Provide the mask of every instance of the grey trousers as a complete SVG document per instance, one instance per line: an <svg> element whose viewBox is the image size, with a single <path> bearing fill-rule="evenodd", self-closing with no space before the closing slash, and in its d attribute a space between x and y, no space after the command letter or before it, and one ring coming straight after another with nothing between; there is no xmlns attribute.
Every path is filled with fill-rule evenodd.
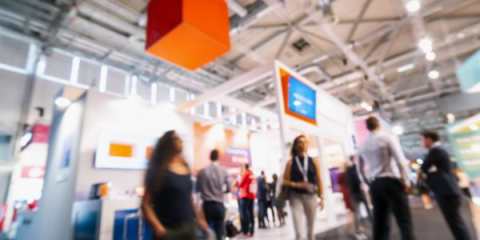
<svg viewBox="0 0 480 240"><path fill-rule="evenodd" d="M293 220L295 232L295 239L298 240L305 240L303 239L313 240L315 239L314 232L314 223L318 205L317 198L316 194L302 194L291 192L289 198L289 203ZM307 227L307 231L305 231L305 226ZM307 222L305 225L305 218Z"/></svg>

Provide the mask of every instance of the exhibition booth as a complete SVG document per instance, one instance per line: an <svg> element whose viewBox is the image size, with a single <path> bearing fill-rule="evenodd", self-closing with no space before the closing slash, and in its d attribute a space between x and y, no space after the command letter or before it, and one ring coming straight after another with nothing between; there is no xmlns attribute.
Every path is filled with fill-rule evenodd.
<svg viewBox="0 0 480 240"><path fill-rule="evenodd" d="M152 104L105 94L97 91L64 87L56 99L66 99L65 105L56 101L53 119L49 131L48 153L43 188L38 209L30 213L17 229L17 239L33 239L39 236L43 239L137 239L139 235L149 240L150 231L144 223L139 210L141 197L143 193L144 173L155 142L166 131L175 130L184 142L184 155L195 174L209 163L209 153L213 148L220 151L220 164L228 169L233 181L238 175L240 165L250 163L256 176L262 171L266 171L268 182L273 173L282 175L292 140L301 133L309 138L309 155L320 161L326 208L317 215L330 229L339 225L339 216L346 212L341 194L335 192L335 173L345 166L345 161L354 151L354 131L353 119L350 108L293 70L276 61L241 75L178 106L168 102ZM233 126L223 124L221 119L201 119L191 114L190 110L202 104L214 101L270 121L269 127L253 130L243 125ZM254 84L259 81L273 81L276 87L276 95L273 101L279 103L276 111L256 106L232 98L228 95L236 90ZM236 201L227 201L228 208L235 212Z"/></svg>

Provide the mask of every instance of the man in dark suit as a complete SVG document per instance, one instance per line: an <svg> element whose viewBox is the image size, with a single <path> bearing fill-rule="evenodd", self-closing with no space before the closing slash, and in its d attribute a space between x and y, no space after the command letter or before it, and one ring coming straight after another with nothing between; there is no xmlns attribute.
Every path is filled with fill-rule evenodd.
<svg viewBox="0 0 480 240"><path fill-rule="evenodd" d="M456 240L467 240L471 239L469 235L468 229L460 213L460 208L462 204L461 191L454 175L452 163L446 150L440 145L438 132L430 131L422 131L423 144L429 151L421 167L422 171L427 174L427 183L436 196L437 202L452 233Z"/></svg>
<svg viewBox="0 0 480 240"><path fill-rule="evenodd" d="M264 229L262 228L266 228L265 220L266 216L266 211L268 188L264 171L262 171L260 176L257 179L257 185L258 183L257 190L258 208L259 214L258 213L259 222L259 228Z"/></svg>

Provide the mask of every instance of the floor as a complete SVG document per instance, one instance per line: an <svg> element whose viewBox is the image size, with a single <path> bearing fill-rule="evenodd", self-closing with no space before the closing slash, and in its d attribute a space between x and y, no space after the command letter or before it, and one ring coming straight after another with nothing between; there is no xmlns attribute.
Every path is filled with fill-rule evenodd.
<svg viewBox="0 0 480 240"><path fill-rule="evenodd" d="M448 229L441 213L437 207L429 210L425 210L418 199L412 199L412 213L414 221L415 233L417 240L454 240ZM316 226L317 240L323 240L354 239L347 234L345 225L341 224L340 223L346 223L347 219L345 216L339 222L339 227L331 229L325 229L325 221L318 217L315 226ZM290 218L288 218L287 225L281 228L274 228L263 230L257 230L255 237L248 239L256 240L265 239L288 240L294 239L293 228ZM462 213L472 235L472 239L478 239L475 229L474 216L475 215L470 208L473 206L473 212L480 207L466 204L462 209ZM400 238L399 232L394 221L392 221L393 225L390 240L399 240ZM364 224L364 228L368 231L371 227L367 220ZM372 237L368 234L370 239Z"/></svg>

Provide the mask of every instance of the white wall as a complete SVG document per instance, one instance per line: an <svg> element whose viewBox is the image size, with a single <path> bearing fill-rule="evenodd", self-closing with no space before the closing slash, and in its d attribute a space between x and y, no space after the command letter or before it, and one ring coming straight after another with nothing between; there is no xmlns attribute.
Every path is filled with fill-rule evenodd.
<svg viewBox="0 0 480 240"><path fill-rule="evenodd" d="M81 144L78 176L76 190L76 200L87 199L92 184L102 182L113 182L113 191L119 193L132 192L136 187L143 186L144 171L136 170L98 169L94 168L94 156L97 145L97 140L101 131L106 129L146 136L159 137L166 131L171 130L176 130L184 138L185 154L190 163L193 161L193 121L190 116L179 113L173 110L172 105L167 104L155 106L138 102L133 100L124 99L107 95L92 90L88 92Z"/></svg>

